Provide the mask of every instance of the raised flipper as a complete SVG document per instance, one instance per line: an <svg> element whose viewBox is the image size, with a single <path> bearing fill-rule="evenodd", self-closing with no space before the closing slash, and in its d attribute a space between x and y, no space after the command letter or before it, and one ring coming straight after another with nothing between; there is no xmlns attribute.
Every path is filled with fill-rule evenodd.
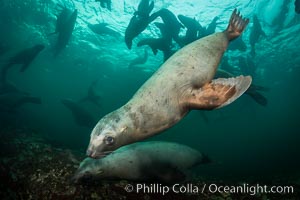
<svg viewBox="0 0 300 200"><path fill-rule="evenodd" d="M215 79L208 83L207 83L200 88L197 88L190 90L185 102L186 102L189 109L197 109L210 110L223 107L233 102L245 92L249 87L252 81L251 76L238 76L240 77L228 78L227 79L223 78Z"/></svg>
<svg viewBox="0 0 300 200"><path fill-rule="evenodd" d="M249 19L243 19L242 15L239 14L241 13L236 10L238 9L235 9L232 14L230 20L230 21L227 28L224 32L227 36L230 42L231 41L237 38L244 30L248 24L249 23Z"/></svg>

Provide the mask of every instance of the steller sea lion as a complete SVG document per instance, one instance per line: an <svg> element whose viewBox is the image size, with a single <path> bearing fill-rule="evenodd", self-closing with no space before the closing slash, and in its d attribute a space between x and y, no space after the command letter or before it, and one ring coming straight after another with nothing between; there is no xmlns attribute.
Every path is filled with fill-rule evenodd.
<svg viewBox="0 0 300 200"><path fill-rule="evenodd" d="M255 51L255 46L256 44L259 40L261 36L266 37L266 35L262 28L262 27L257 16L255 14L253 17L253 25L252 29L250 33L249 41L251 48L251 55L254 56L255 56L256 52Z"/></svg>
<svg viewBox="0 0 300 200"><path fill-rule="evenodd" d="M22 65L20 69L20 72L23 72L28 69L28 68L33 61L37 56L45 47L43 44L38 44L34 46L33 47L27 48L17 53L9 59L6 65L1 69L0 82L4 83L5 82L7 81L6 78L8 71L12 66L17 65Z"/></svg>
<svg viewBox="0 0 300 200"><path fill-rule="evenodd" d="M231 16L229 24L225 31L208 36L189 44L178 51L165 62L136 93L124 106L108 114L101 119L94 128L91 134L90 142L87 151L87 155L93 158L99 158L106 154L106 152L113 151L122 146L145 139L173 126L185 116L190 110L195 109L211 110L222 107L231 103L243 94L247 90L250 85L252 80L250 76L241 76L227 79L223 78L212 80L222 57L229 43L240 35L248 24L249 19L243 19L239 12L235 9Z"/></svg>
<svg viewBox="0 0 300 200"><path fill-rule="evenodd" d="M72 35L72 33L74 29L77 17L78 12L76 8L70 15L67 19L63 20L60 25L60 28L57 30L59 34L57 38L57 41L54 48L54 55L55 57L66 47L69 42Z"/></svg>
<svg viewBox="0 0 300 200"><path fill-rule="evenodd" d="M185 181L186 177L185 171L200 164L210 163L210 159L205 155L196 150L184 145L167 142L153 141L151 142L141 142L125 146L119 149L102 159L97 159L87 158L82 161L72 180L75 182L95 180L125 179L135 181L148 181L173 182Z"/></svg>

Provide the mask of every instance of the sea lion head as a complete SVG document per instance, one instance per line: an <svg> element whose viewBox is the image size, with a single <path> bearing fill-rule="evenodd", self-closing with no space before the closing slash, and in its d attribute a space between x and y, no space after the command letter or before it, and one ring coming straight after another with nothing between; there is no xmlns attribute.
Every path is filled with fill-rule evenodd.
<svg viewBox="0 0 300 200"><path fill-rule="evenodd" d="M117 110L107 115L100 120L94 128L91 134L90 141L87 151L87 156L95 159L104 157L113 151L124 145L135 142L131 136L132 131L126 122L126 119L121 119L121 115L119 114Z"/></svg>
<svg viewBox="0 0 300 200"><path fill-rule="evenodd" d="M98 180L102 178L105 174L105 167L102 161L103 160L95 160L90 158L86 158L81 162L79 167L72 178L71 181L75 183L83 182L87 183L88 182L93 182L94 180Z"/></svg>

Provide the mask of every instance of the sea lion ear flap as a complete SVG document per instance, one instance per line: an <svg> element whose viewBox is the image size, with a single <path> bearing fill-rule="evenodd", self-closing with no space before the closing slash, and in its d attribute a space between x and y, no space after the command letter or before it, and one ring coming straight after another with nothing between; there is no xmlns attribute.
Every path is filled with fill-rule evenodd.
<svg viewBox="0 0 300 200"><path fill-rule="evenodd" d="M227 79L223 78L215 79L199 88L195 89L192 89L188 96L186 100L187 106L190 109L197 109L210 110L223 107L233 102L245 92L249 87L253 79L249 76L238 76L240 77L228 78Z"/></svg>

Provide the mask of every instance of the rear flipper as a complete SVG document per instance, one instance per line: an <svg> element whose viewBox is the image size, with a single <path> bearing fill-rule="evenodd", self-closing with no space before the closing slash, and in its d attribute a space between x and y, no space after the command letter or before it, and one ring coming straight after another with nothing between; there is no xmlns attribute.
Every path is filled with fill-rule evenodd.
<svg viewBox="0 0 300 200"><path fill-rule="evenodd" d="M248 95L259 104L263 106L266 106L268 102L268 101L265 96L258 91L259 90L261 89L261 91L266 91L264 87L258 86L252 84L245 93L246 94Z"/></svg>
<svg viewBox="0 0 300 200"><path fill-rule="evenodd" d="M186 105L189 109L195 109L210 110L223 107L231 103L241 96L249 87L253 79L249 76L240 76L233 78L221 78L212 80L210 83L207 83L200 88L190 90L186 97L185 101Z"/></svg>
<svg viewBox="0 0 300 200"><path fill-rule="evenodd" d="M232 14L230 19L229 24L227 28L224 32L227 36L228 40L231 41L237 38L244 30L248 24L249 23L249 19L243 19L242 15L240 15L240 12L237 12L237 9L235 9Z"/></svg>

